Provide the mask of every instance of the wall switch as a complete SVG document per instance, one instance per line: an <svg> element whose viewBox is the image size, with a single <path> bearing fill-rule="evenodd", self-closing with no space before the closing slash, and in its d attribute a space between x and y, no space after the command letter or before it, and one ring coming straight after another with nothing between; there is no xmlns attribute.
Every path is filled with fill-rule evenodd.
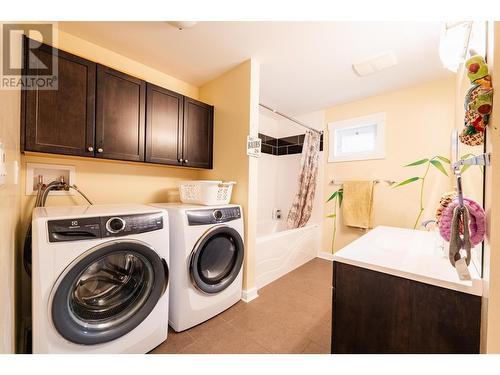
<svg viewBox="0 0 500 375"><path fill-rule="evenodd" d="M6 156L3 142L1 140L0 143L0 186L4 185L6 182L7 173L6 162Z"/></svg>

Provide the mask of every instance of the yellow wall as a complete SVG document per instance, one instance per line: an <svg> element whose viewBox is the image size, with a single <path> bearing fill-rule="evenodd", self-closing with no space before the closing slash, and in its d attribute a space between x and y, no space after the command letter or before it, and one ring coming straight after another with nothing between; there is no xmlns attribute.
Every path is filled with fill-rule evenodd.
<svg viewBox="0 0 500 375"><path fill-rule="evenodd" d="M163 87L190 97L196 99L199 95L198 87L183 81L124 56L112 51L99 46L98 44L90 42L58 29L56 41L53 45L65 51L87 59L107 66Z"/></svg>
<svg viewBox="0 0 500 375"><path fill-rule="evenodd" d="M453 76L448 79L432 82L332 107L326 111L326 123L382 112L386 112L386 158L379 160L325 163L324 200L339 187L328 184L333 178L341 180L368 179L386 179L400 181L423 173L422 166L403 168L402 165L424 158L439 155L450 157L450 135L454 122L455 81ZM412 228L419 210L419 187L417 183L394 189L381 182L375 186L374 201L374 225L386 225ZM430 171L425 190L425 209L422 220L434 217L435 208L442 193L451 189L451 180L435 169ZM341 224L342 215L340 214L334 251L338 250L363 234L362 230L347 228ZM322 251L331 252L332 228L332 219L324 218ZM333 206L331 202L326 205L325 216L333 211ZM328 131L325 135L325 150L328 150Z"/></svg>
<svg viewBox="0 0 500 375"><path fill-rule="evenodd" d="M258 129L258 94L259 72L257 63L252 60L248 60L208 83L200 88L200 99L215 106L214 161L214 170L202 172L202 178L207 179L213 179L230 181L235 180L238 184L234 187L232 202L243 206L245 225L245 243L246 253L244 267L244 290L251 290L254 286L255 257L256 193L257 179L256 166L256 159L250 158L246 155L246 137L250 134L257 135Z"/></svg>
<svg viewBox="0 0 500 375"><path fill-rule="evenodd" d="M32 153L28 153L22 156L23 169L21 174L22 198L22 205L24 209L33 206L35 196L28 196L24 194L25 188L25 171L26 163L58 164L74 166L76 170L76 184L95 204L132 203L173 202L179 201L178 184L182 180L199 178L200 170L186 169L141 163L96 160L85 158L60 156ZM59 196L49 195L47 205L62 205L83 204L87 203L79 195L71 196ZM27 209L22 211L26 222L32 213Z"/></svg>
<svg viewBox="0 0 500 375"><path fill-rule="evenodd" d="M15 292L17 252L19 242L17 240L20 229L20 186L15 177L20 165L20 90L14 90L10 91L0 90L0 142L4 144L6 155L6 168L7 174L4 185L0 186L0 353L16 353L16 296ZM19 45L11 48L12 57L16 54L20 57L21 49ZM4 57L1 51L0 58Z"/></svg>
<svg viewBox="0 0 500 375"><path fill-rule="evenodd" d="M500 234L499 230L500 224L500 171L498 163L500 151L500 62L500 22L494 22L490 27L489 38L491 42L488 48L488 61L493 82L493 88L495 92L491 122L488 128L487 151L492 153L492 166L486 168L486 196L487 234L485 243L484 266L484 283L482 319L482 352L500 354Z"/></svg>
<svg viewBox="0 0 500 375"><path fill-rule="evenodd" d="M19 185L13 180L15 165L19 165L20 159L19 143L20 121L20 92L0 90L0 140L6 148L6 159L8 175L6 179L6 184L0 187L0 306L0 353L15 353L15 347L15 271L16 237L20 216L20 194Z"/></svg>

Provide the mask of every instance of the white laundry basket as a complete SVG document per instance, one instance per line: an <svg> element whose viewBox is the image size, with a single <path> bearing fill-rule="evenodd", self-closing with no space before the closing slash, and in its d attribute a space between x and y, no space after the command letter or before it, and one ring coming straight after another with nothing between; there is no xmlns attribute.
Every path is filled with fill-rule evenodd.
<svg viewBox="0 0 500 375"><path fill-rule="evenodd" d="M180 199L182 203L206 205L221 205L228 204L231 199L233 185L237 183L232 181L228 182L204 180L197 180L195 181L187 181L182 183L179 188L180 192Z"/></svg>

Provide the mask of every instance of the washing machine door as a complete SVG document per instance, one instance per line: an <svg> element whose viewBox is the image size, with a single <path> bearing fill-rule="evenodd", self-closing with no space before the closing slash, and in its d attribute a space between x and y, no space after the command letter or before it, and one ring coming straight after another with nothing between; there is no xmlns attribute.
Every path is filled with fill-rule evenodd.
<svg viewBox="0 0 500 375"><path fill-rule="evenodd" d="M51 314L54 326L65 339L77 344L92 345L108 342L124 335L138 326L151 312L166 289L168 281L168 270L166 262L150 247L143 242L132 240L116 240L101 244L84 253L67 267L54 286L51 303Z"/></svg>
<svg viewBox="0 0 500 375"><path fill-rule="evenodd" d="M224 225L213 227L202 236L195 246L191 254L189 272L194 286L205 293L219 293L228 287L237 277L242 267L244 255L244 247L243 240L238 232L234 229Z"/></svg>

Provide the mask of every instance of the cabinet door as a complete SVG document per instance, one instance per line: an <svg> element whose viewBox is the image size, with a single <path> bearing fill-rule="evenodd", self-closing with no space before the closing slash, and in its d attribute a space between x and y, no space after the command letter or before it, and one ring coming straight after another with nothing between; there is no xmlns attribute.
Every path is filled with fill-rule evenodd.
<svg viewBox="0 0 500 375"><path fill-rule="evenodd" d="M213 107L204 103L185 97L184 102L183 152L184 165L194 167L212 169L213 147Z"/></svg>
<svg viewBox="0 0 500 375"><path fill-rule="evenodd" d="M408 349L410 320L411 316L410 307L409 280L341 263L334 262L334 291L332 333L332 353L355 354L392 353L407 353Z"/></svg>
<svg viewBox="0 0 500 375"><path fill-rule="evenodd" d="M95 104L95 90L96 64L63 51L58 51L47 45L43 45L39 48L31 51L38 59L37 63L48 65L54 53L58 54L57 60L58 66L58 90L33 89L24 91L22 97L22 112L24 143L22 148L26 151L32 151L84 156L94 156ZM30 68L29 75L36 75L43 72L35 68ZM30 42L26 38L25 43Z"/></svg>
<svg viewBox="0 0 500 375"><path fill-rule="evenodd" d="M147 85L146 134L146 161L156 163L174 165L181 165L182 145L183 97L182 95L148 83Z"/></svg>
<svg viewBox="0 0 500 375"><path fill-rule="evenodd" d="M97 72L96 145L97 149L96 156L101 158L137 161L144 161L145 110L145 103L146 85L144 81L98 64Z"/></svg>
<svg viewBox="0 0 500 375"><path fill-rule="evenodd" d="M416 282L411 282L411 293L412 315L410 331L410 353L429 353L478 354L480 349L480 331L481 297L434 286Z"/></svg>

